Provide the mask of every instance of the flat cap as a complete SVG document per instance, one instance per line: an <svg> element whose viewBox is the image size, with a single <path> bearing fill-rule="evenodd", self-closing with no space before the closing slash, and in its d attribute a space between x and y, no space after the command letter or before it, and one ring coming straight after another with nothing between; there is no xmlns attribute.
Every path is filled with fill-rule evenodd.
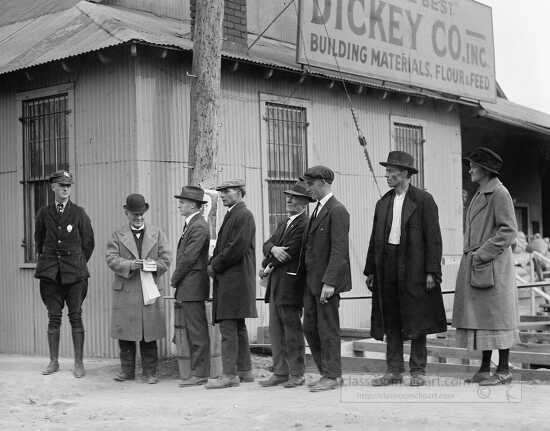
<svg viewBox="0 0 550 431"><path fill-rule="evenodd" d="M228 180L223 182L218 186L216 188L217 191L219 191L231 188L241 188L245 187L245 183L244 180L238 179L234 179L232 180Z"/></svg>
<svg viewBox="0 0 550 431"><path fill-rule="evenodd" d="M304 179L321 179L325 181L331 185L334 180L334 172L329 168L321 165L317 165L307 169L303 176Z"/></svg>
<svg viewBox="0 0 550 431"><path fill-rule="evenodd" d="M51 183L72 184L74 183L72 174L67 171L63 170L59 170L51 174L49 179Z"/></svg>

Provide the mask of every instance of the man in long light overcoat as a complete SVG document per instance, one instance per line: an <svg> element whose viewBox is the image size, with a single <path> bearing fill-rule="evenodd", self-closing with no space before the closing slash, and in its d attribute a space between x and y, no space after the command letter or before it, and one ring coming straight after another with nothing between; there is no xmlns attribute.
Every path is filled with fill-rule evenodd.
<svg viewBox="0 0 550 431"><path fill-rule="evenodd" d="M107 243L106 260L107 264L114 273L111 331L111 337L119 340L121 367L121 371L114 379L118 381L131 380L135 378L136 342L139 342L142 362L143 375L146 382L152 384L157 383L157 365L158 361L157 340L165 337L165 321L159 300L150 305L144 305L141 276L142 271L151 272L155 281L168 270L171 260L171 254L164 233L158 228L145 222L144 214L150 208L141 194L132 194L127 197L124 209L128 222L114 232L111 240Z"/></svg>

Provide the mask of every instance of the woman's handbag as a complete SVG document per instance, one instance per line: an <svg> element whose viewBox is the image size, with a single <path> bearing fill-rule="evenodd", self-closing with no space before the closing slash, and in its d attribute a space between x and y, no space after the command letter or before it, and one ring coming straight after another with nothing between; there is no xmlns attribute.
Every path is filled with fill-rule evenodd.
<svg viewBox="0 0 550 431"><path fill-rule="evenodd" d="M493 260L485 262L478 264L472 263L471 275L471 279L470 283L472 287L480 289L487 289L493 287L495 283L494 280L494 262Z"/></svg>

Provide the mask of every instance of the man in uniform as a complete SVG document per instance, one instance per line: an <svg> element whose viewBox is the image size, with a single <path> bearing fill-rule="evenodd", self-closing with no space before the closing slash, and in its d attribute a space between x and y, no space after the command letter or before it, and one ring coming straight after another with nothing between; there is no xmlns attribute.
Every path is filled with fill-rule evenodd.
<svg viewBox="0 0 550 431"><path fill-rule="evenodd" d="M185 218L182 235L178 243L175 270L171 279L171 285L176 289L175 318L175 338L178 355L182 355L189 345L191 361L191 375L180 382L180 387L194 386L206 383L210 374L210 341L206 314L205 301L209 296L210 282L207 270L210 239L209 227L201 213L201 208L206 202L204 198L204 190L196 186L187 186L182 188L181 194L173 196L178 200L178 208L181 216ZM184 375L186 371L180 362L180 375Z"/></svg>
<svg viewBox="0 0 550 431"><path fill-rule="evenodd" d="M437 206L430 194L411 185L410 177L417 173L412 155L401 151L391 151L386 162L379 163L386 168L387 183L391 189L376 204L373 226L364 272L367 277L367 285L373 294L371 324L371 335L380 341L386 336L386 350L387 374L373 380L372 386L384 386L402 382L402 374L404 370L403 355L403 340L411 340L410 362L411 386L421 386L425 384L424 377L427 359L426 334L446 332L446 319L440 286L441 274L442 243Z"/></svg>
<svg viewBox="0 0 550 431"><path fill-rule="evenodd" d="M304 289L303 283L297 276L300 253L304 232L308 224L307 205L313 200L302 182L298 182L285 192L288 217L280 223L272 236L264 243L263 250L265 256L260 273L260 278L268 277L268 285L265 296L265 300L269 305L269 328L272 350L274 374L268 379L260 382L261 386L268 387L282 384L288 388L296 387L304 384L304 337L301 320Z"/></svg>
<svg viewBox="0 0 550 431"><path fill-rule="evenodd" d="M213 298L213 321L219 324L221 334L222 374L218 379L209 381L206 386L207 389L215 389L237 386L242 382L254 381L247 330L244 318L256 318L257 314L255 301L256 291L255 221L252 214L247 208L243 200L245 193L245 183L241 180L231 180L223 183L216 188L227 211L218 235L217 241L208 269L209 275L214 279Z"/></svg>
<svg viewBox="0 0 550 431"><path fill-rule="evenodd" d="M49 375L59 370L58 354L59 350L60 330L63 306L67 304L74 348L74 377L81 378L85 373L83 362L84 329L82 321L82 304L86 296L89 276L87 265L94 249L94 235L90 220L83 208L74 204L70 199L73 177L68 171L56 171L50 177L51 188L54 193L55 201L39 210L35 221L35 241L38 257L35 275L40 281L40 294L48 312L48 342L50 354L50 362L42 374Z"/></svg>
<svg viewBox="0 0 550 431"><path fill-rule="evenodd" d="M341 353L339 307L340 293L351 290L351 275L349 255L349 214L345 207L333 195L331 187L334 179L334 172L326 166L314 166L305 172L304 177L308 190L317 203L305 232L303 251L303 262L306 280L304 300L304 332L314 360L322 377L317 381L310 383L310 391L316 392L334 389L341 384Z"/></svg>

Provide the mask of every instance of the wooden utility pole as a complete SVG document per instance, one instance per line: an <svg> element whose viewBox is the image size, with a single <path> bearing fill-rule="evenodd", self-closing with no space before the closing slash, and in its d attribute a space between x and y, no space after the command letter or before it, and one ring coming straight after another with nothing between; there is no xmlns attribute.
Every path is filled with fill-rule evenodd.
<svg viewBox="0 0 550 431"><path fill-rule="evenodd" d="M194 76L191 88L190 107L189 156L193 167L189 174L189 180L191 184L200 185L204 188L210 188L215 185L219 134L221 58L223 31L224 0L194 0L195 7L192 74Z"/></svg>

